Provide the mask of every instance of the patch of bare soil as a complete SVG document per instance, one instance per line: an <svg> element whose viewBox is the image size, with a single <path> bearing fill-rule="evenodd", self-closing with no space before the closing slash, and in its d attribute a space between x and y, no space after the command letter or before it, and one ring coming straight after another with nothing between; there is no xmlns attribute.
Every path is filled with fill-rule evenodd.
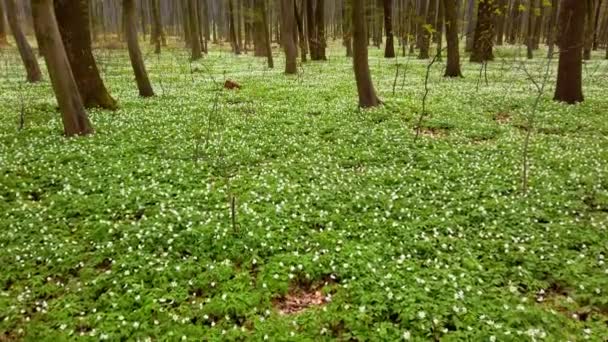
<svg viewBox="0 0 608 342"><path fill-rule="evenodd" d="M499 112L494 115L494 121L500 124L507 124L511 122L511 118L512 118L511 114L510 114L506 112Z"/></svg>
<svg viewBox="0 0 608 342"><path fill-rule="evenodd" d="M436 139L443 138L449 135L449 130L444 128L428 127L423 127L421 128L420 129L420 134L423 136L431 137Z"/></svg>

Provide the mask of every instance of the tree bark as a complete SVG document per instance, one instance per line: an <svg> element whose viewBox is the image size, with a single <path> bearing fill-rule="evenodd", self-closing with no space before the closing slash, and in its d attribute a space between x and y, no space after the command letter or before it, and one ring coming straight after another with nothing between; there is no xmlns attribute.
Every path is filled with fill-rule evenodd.
<svg viewBox="0 0 608 342"><path fill-rule="evenodd" d="M547 39L548 47L548 52L547 56L548 58L552 56L554 52L555 38L555 26L557 22L558 12L559 8L559 4L558 0L552 0L551 9L551 14L548 25Z"/></svg>
<svg viewBox="0 0 608 342"><path fill-rule="evenodd" d="M254 56L262 57L267 56L267 52L266 43L267 39L266 37L266 33L269 29L265 25L266 21L265 18L266 14L265 8L265 4L264 0L254 0L254 13L253 17L254 33Z"/></svg>
<svg viewBox="0 0 608 342"><path fill-rule="evenodd" d="M496 46L502 46L504 38L506 22L507 22L506 14L508 13L509 5L509 0L499 0L499 11L497 19Z"/></svg>
<svg viewBox="0 0 608 342"><path fill-rule="evenodd" d="M3 9L2 1L0 1L0 47L3 47L8 46L7 32L5 22L4 7Z"/></svg>
<svg viewBox="0 0 608 342"><path fill-rule="evenodd" d="M39 33L44 49L44 56L54 92L61 112L65 135L69 136L90 134L94 132L78 92L78 88L70 67L70 66L60 34L55 15L52 0L32 0L32 13L36 29Z"/></svg>
<svg viewBox="0 0 608 342"><path fill-rule="evenodd" d="M458 0L442 0L444 5L445 11L446 36L447 42L447 65L444 77L462 77L462 74L460 64L458 29L458 19L457 15L458 11Z"/></svg>
<svg viewBox="0 0 608 342"><path fill-rule="evenodd" d="M534 12L535 19L535 23L533 39L533 47L535 50L539 49L541 33L542 29L542 24L544 21L545 6L543 5L544 0L537 0L537 4L536 8Z"/></svg>
<svg viewBox="0 0 608 342"><path fill-rule="evenodd" d="M520 10L521 0L514 0L513 6L511 12L511 24L512 22L510 33L509 31L508 43L513 45L517 43L520 30L521 14L522 13Z"/></svg>
<svg viewBox="0 0 608 342"><path fill-rule="evenodd" d="M598 51L598 39L599 31L600 17L602 5L603 0L597 0L597 1L594 20L594 27L593 40L592 47L594 51Z"/></svg>
<svg viewBox="0 0 608 342"><path fill-rule="evenodd" d="M315 15L315 28L316 26L315 34L316 32L315 38L317 42L316 46L317 50L316 56L318 60L326 60L326 49L325 26L325 0L316 0Z"/></svg>
<svg viewBox="0 0 608 342"><path fill-rule="evenodd" d="M199 21L197 15L198 10L196 0L188 0L189 24L190 28L191 50L191 60L197 60L202 58L202 49L200 39L199 40L200 32Z"/></svg>
<svg viewBox="0 0 608 342"><path fill-rule="evenodd" d="M303 17L304 5L298 11L297 1L294 1L294 13L297 25L299 42L300 46L301 60L303 63L307 61L308 46L306 36L305 38L305 33L303 21Z"/></svg>
<svg viewBox="0 0 608 342"><path fill-rule="evenodd" d="M468 2L466 13L467 20L466 35L465 51L469 52L473 50L476 22L475 12L475 8L476 0L464 0Z"/></svg>
<svg viewBox="0 0 608 342"><path fill-rule="evenodd" d="M352 38L352 24L351 20L350 11L352 11L351 0L345 0L342 9L342 13L343 19L342 23L343 43L346 49L346 57L353 57Z"/></svg>
<svg viewBox="0 0 608 342"><path fill-rule="evenodd" d="M534 9L534 5L533 7L534 0L528 0L528 15L527 32L526 41L527 55L527 59L533 59L534 39L534 16L535 18Z"/></svg>
<svg viewBox="0 0 608 342"><path fill-rule="evenodd" d="M117 109L117 103L108 92L101 77L94 57L91 48L91 37L89 27L89 5L87 0L54 0L54 7L58 25L61 36L71 68L73 74L76 81L83 104L87 108L91 108L98 107L113 110Z"/></svg>
<svg viewBox="0 0 608 342"><path fill-rule="evenodd" d="M591 53L593 42L593 33L595 25L594 22L595 6L598 0L580 0L588 2L586 16L584 39L584 45L583 56L584 60L591 60Z"/></svg>
<svg viewBox="0 0 608 342"><path fill-rule="evenodd" d="M494 21L493 17L496 9L496 5L493 0L479 0L478 14L472 53L470 58L471 62L485 62L494 60L493 49L494 27Z"/></svg>
<svg viewBox="0 0 608 342"><path fill-rule="evenodd" d="M308 40L309 44L310 56L311 60L318 60L318 43L316 40L316 24L314 14L314 0L304 0L306 3L306 17Z"/></svg>
<svg viewBox="0 0 608 342"><path fill-rule="evenodd" d="M153 25L152 36L152 40L155 46L155 53L160 55L161 51L161 47L163 32L161 17L159 5L157 0L151 0L151 7L153 19L152 21Z"/></svg>
<svg viewBox="0 0 608 342"><path fill-rule="evenodd" d="M419 23L417 29L418 30L417 37L417 44L419 48L419 52L418 59L425 59L429 58L428 47L428 30L425 26L426 19L427 7L427 1L421 1L419 10L418 15ZM425 18L423 21L422 18Z"/></svg>
<svg viewBox="0 0 608 342"><path fill-rule="evenodd" d="M33 83L41 81L42 77L41 71L36 57L22 29L21 22L21 18L19 14L14 0L5 0L6 10L9 25L11 30L26 70L28 82Z"/></svg>
<svg viewBox="0 0 608 342"><path fill-rule="evenodd" d="M230 39L232 44L233 50L236 55L240 55L240 43L238 39L237 40L236 27L235 13L234 4L234 0L230 0L228 1L229 9L229 23Z"/></svg>
<svg viewBox="0 0 608 342"><path fill-rule="evenodd" d="M558 44L560 51L557 81L554 100L567 103L572 104L584 101L582 86L582 53L584 41L585 27L585 21L588 9L587 1L575 0L563 0L559 18L559 36Z"/></svg>
<svg viewBox="0 0 608 342"><path fill-rule="evenodd" d="M386 35L385 51L384 56L386 58L395 58L394 40L393 35L394 37L393 30L393 0L383 0L384 19L384 23Z"/></svg>
<svg viewBox="0 0 608 342"><path fill-rule="evenodd" d="M294 41L296 24L294 12L294 0L281 0L281 27L282 29L281 36L286 59L285 74L297 74L297 49L295 39Z"/></svg>
<svg viewBox="0 0 608 342"><path fill-rule="evenodd" d="M367 39L365 12L365 0L352 0L352 13L353 35L353 63L359 99L359 106L363 108L373 107L377 106L381 103L376 94L371 77L368 60Z"/></svg>
<svg viewBox="0 0 608 342"><path fill-rule="evenodd" d="M123 0L123 10L125 17L126 24L125 28L128 47L131 63L135 76L140 96L145 97L155 96L148 77L139 45L137 34L137 29L135 7L135 0Z"/></svg>

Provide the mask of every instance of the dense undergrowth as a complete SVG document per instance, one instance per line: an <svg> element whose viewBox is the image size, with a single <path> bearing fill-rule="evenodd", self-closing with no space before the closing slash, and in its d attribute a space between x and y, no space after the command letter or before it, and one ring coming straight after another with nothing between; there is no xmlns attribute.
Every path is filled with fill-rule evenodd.
<svg viewBox="0 0 608 342"><path fill-rule="evenodd" d="M463 62L465 79L443 79L443 61L431 69L428 111L419 141L414 144L415 126L421 108L426 62L411 57L385 61L380 50L370 49L370 62L376 87L385 105L377 110L359 111L350 61L336 45L327 62L303 64L297 78L282 75L282 58L276 50L274 71L265 67L266 60L216 51L201 61L190 64L184 49L165 50L160 57L147 53L146 60L158 97L139 99L126 53L120 50L96 51L106 85L121 104L118 112L89 111L97 133L87 138L66 139L61 136L61 122L49 83L27 85L16 51L3 50L0 76L0 340L137 339L244 340L426 340L523 341L607 340L608 334L608 231L608 98L608 63L598 57L585 65L585 103L569 107L551 101L553 83L542 98L534 123L530 156L530 189L526 197L521 192L522 145L536 91L523 69L539 80L547 59L521 60L519 48L502 48L480 81L479 65ZM283 312L285 301L298 303L300 297L318 296L311 307ZM227 77L242 84L242 91L223 91L220 86ZM401 72L395 83L396 64Z"/></svg>

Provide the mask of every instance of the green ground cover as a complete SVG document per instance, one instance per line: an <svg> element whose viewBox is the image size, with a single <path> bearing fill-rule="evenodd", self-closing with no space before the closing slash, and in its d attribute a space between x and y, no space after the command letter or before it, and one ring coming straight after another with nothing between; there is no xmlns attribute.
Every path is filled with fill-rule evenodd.
<svg viewBox="0 0 608 342"><path fill-rule="evenodd" d="M96 51L105 82L122 107L117 112L89 111L97 134L87 138L63 139L61 122L49 83L27 85L16 51L3 50L0 74L0 340L140 339L167 340L410 340L474 341L577 340L605 341L608 336L608 163L608 62L597 58L585 65L585 103L572 107L551 102L553 84L549 85L535 117L530 152L530 189L527 197L521 194L522 147L536 93L523 68L539 81L546 59L517 60L520 49L502 48L487 69L488 82L479 79L479 65L463 62L465 79L443 80L443 61L430 69L428 111L419 141L414 143L415 127L421 107L427 61L405 58L385 61L380 50L370 49L370 65L383 108L358 111L351 62L336 45L328 62L304 64L296 78L282 75L282 58L277 50L275 70L265 68L265 60L218 51L191 65L184 49L165 50L160 57L146 53L146 62L158 97L139 99L126 53L119 50ZM227 77L243 84L241 91L220 90ZM402 72L395 84L396 64ZM18 130L22 110L25 126Z"/></svg>

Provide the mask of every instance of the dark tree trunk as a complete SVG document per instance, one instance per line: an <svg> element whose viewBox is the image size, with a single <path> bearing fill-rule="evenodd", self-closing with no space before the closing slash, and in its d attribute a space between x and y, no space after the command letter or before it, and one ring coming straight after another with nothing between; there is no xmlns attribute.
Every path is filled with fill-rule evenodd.
<svg viewBox="0 0 608 342"><path fill-rule="evenodd" d="M240 55L240 43L238 39L237 40L236 27L235 13L234 4L234 0L229 0L228 4L229 6L229 25L230 39L232 44L233 50L236 55Z"/></svg>
<svg viewBox="0 0 608 342"><path fill-rule="evenodd" d="M386 35L386 41L384 57L387 58L394 58L395 54L393 34L393 0L383 0L384 19L384 23Z"/></svg>
<svg viewBox="0 0 608 342"><path fill-rule="evenodd" d="M419 48L419 52L418 59L425 59L429 58L429 54L428 50L429 46L428 39L429 34L428 30L425 26L426 19L427 7L427 1L421 1L419 10L418 15L419 23L417 29L418 30L417 35L417 44ZM422 18L425 18L423 21Z"/></svg>
<svg viewBox="0 0 608 342"><path fill-rule="evenodd" d="M600 17L602 5L603 0L596 0L597 2L595 12L594 22L593 43L592 47L594 51L598 51L598 41Z"/></svg>
<svg viewBox="0 0 608 342"><path fill-rule="evenodd" d="M522 13L520 10L521 0L514 0L513 6L511 12L511 21L512 25L509 33L508 42L510 44L516 44L519 34L520 30L521 14Z"/></svg>
<svg viewBox="0 0 608 342"><path fill-rule="evenodd" d="M4 7L3 9L2 1L0 1L0 47L3 47L8 46L7 32L5 22Z"/></svg>
<svg viewBox="0 0 608 342"><path fill-rule="evenodd" d="M595 7L597 0L579 0L582 1L588 1L585 24L584 42L584 46L583 55L584 60L591 60L591 53L593 42L593 31L595 26L594 23L594 19Z"/></svg>
<svg viewBox="0 0 608 342"><path fill-rule="evenodd" d="M545 12L543 4L544 0L537 0L537 4L536 9L538 9L534 11L535 15L535 23L533 39L533 47L535 50L539 49L541 33L542 29L542 24L544 20L544 14Z"/></svg>
<svg viewBox="0 0 608 342"><path fill-rule="evenodd" d="M485 62L494 60L493 49L494 27L494 21L493 17L496 9L496 4L491 0L484 0L479 2L477 21L471 57L471 62Z"/></svg>
<svg viewBox="0 0 608 342"><path fill-rule="evenodd" d="M315 38L317 42L317 52L316 54L317 60L326 60L326 48L325 25L325 0L317 0L315 10L315 20L316 32Z"/></svg>
<svg viewBox="0 0 608 342"><path fill-rule="evenodd" d="M419 59L424 59L429 58L430 43L433 36L432 31L436 31L436 12L437 0L429 0L429 2L425 22L425 26L421 29L423 29L422 42L421 40Z"/></svg>
<svg viewBox="0 0 608 342"><path fill-rule="evenodd" d="M572 104L584 101L582 89L582 53L585 30L585 21L588 9L587 1L575 0L562 0L562 4L559 17L559 25L558 44L560 51L557 81L554 100L567 103Z"/></svg>
<svg viewBox="0 0 608 342"><path fill-rule="evenodd" d="M533 59L534 39L534 17L535 19L534 10L534 5L533 7L534 0L528 0L528 14L527 33L526 37L527 59Z"/></svg>
<svg viewBox="0 0 608 342"><path fill-rule="evenodd" d="M54 11L52 0L32 0L32 14L34 19L34 23L42 41L44 46L44 56L54 92L62 115L62 119L64 127L64 133L66 136L85 135L93 133L93 129L78 92L78 88L70 67L70 65L63 45Z"/></svg>
<svg viewBox="0 0 608 342"><path fill-rule="evenodd" d="M314 0L304 0L306 3L306 17L308 40L309 44L310 56L311 60L319 60L318 53L319 49L318 48L318 43L316 40L316 24L314 14Z"/></svg>
<svg viewBox="0 0 608 342"><path fill-rule="evenodd" d="M191 49L191 60L197 60L202 58L202 49L199 37L200 33L199 21L197 15L198 12L196 0L188 0L189 24L190 29Z"/></svg>
<svg viewBox="0 0 608 342"><path fill-rule="evenodd" d="M381 103L376 94L371 77L368 61L367 38L365 14L365 0L352 0L352 13L353 35L353 63L359 99L359 106L365 108L377 106Z"/></svg>
<svg viewBox="0 0 608 342"><path fill-rule="evenodd" d="M442 46L444 30L444 26L445 10L444 5L442 0L438 0L438 5L437 28L437 36L436 34L437 42L437 50L436 55L438 60L441 60L442 56Z"/></svg>
<svg viewBox="0 0 608 342"><path fill-rule="evenodd" d="M505 32L505 28L507 20L507 15L509 7L509 0L499 0L499 13L497 19L497 27L496 46L502 46Z"/></svg>
<svg viewBox="0 0 608 342"><path fill-rule="evenodd" d="M281 0L281 23L282 33L281 31L282 44L285 51L286 62L285 71L286 74L297 74L297 50L296 43L294 38L295 36L296 22L294 12L294 0Z"/></svg>
<svg viewBox="0 0 608 342"><path fill-rule="evenodd" d="M267 41L266 34L268 30L265 19L266 15L265 10L265 4L264 0L254 0L254 14L253 18L254 22L254 55L260 57L267 56L266 39Z"/></svg>
<svg viewBox="0 0 608 342"><path fill-rule="evenodd" d="M304 9L303 5L298 11L297 1L294 1L294 13L297 25L301 56L301 61L306 63L307 59L307 39L305 38L305 34L303 20L303 13Z"/></svg>
<svg viewBox="0 0 608 342"><path fill-rule="evenodd" d="M547 39L548 47L548 52L547 56L548 58L552 56L554 52L555 38L556 32L555 28L557 21L559 4L558 0L552 0L551 9L551 14L548 25Z"/></svg>
<svg viewBox="0 0 608 342"><path fill-rule="evenodd" d="M88 1L84 0L54 0L54 6L55 12L61 36L74 77L76 81L83 104L86 108L100 107L106 109L115 110L117 107L116 101L110 96L99 73L96 62L93 56L91 48L91 37L89 29L89 8Z"/></svg>
<svg viewBox="0 0 608 342"><path fill-rule="evenodd" d="M185 46L192 49L192 29L190 15L191 10L190 7L190 0L181 1L176 4L181 12L182 20L182 24Z"/></svg>
<svg viewBox="0 0 608 342"><path fill-rule="evenodd" d="M445 77L462 77L460 63L458 30L458 19L457 15L458 11L458 0L442 0L445 10L446 37L447 41L447 64L445 73Z"/></svg>
<svg viewBox="0 0 608 342"><path fill-rule="evenodd" d="M256 0L256 17L259 17L260 23L258 24L262 27L257 28L262 32L261 42L257 42L264 45L260 45L265 53L263 55L267 57L267 64L270 69L274 67L271 45L271 38L267 12L265 0ZM256 46L256 52L257 50L257 44Z"/></svg>
<svg viewBox="0 0 608 342"><path fill-rule="evenodd" d="M346 57L353 57L352 38L352 24L351 20L350 11L352 11L351 0L346 0L343 5L342 10L342 15L343 19L342 24L343 24L342 28L343 32L343 44L346 49Z"/></svg>
<svg viewBox="0 0 608 342"><path fill-rule="evenodd" d="M145 97L155 96L148 77L139 45L137 34L137 30L135 6L135 0L123 0L123 10L125 17L126 28L125 26L128 47L131 63L135 76L140 96Z"/></svg>
<svg viewBox="0 0 608 342"><path fill-rule="evenodd" d="M151 7L153 19L152 40L155 46L155 53L160 55L161 51L161 47L163 32L161 17L159 5L157 0L151 0ZM135 17L135 14L132 15Z"/></svg>
<svg viewBox="0 0 608 342"><path fill-rule="evenodd" d="M35 55L22 29L21 22L17 7L14 0L5 0L6 9L9 25L18 48L20 55L25 67L27 75L27 81L33 83L41 81L42 77L41 71ZM40 41L39 44L39 49L40 47Z"/></svg>
<svg viewBox="0 0 608 342"><path fill-rule="evenodd" d="M473 49L476 21L475 12L475 8L476 0L464 0L468 2L466 12L467 21L466 34L465 50L468 52L472 51Z"/></svg>

